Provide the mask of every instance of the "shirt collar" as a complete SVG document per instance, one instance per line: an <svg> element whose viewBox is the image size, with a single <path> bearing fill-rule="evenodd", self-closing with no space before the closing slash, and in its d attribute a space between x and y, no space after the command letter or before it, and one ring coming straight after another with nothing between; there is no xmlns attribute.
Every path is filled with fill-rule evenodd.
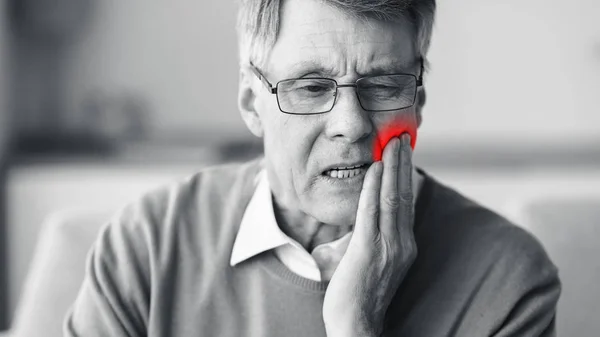
<svg viewBox="0 0 600 337"><path fill-rule="evenodd" d="M237 236L233 246L230 265L233 266L261 253L289 243L289 239L280 229L276 221L272 202L272 198L270 188L267 177L266 171L263 169L257 176L255 180L255 191L246 209L242 218Z"/></svg>

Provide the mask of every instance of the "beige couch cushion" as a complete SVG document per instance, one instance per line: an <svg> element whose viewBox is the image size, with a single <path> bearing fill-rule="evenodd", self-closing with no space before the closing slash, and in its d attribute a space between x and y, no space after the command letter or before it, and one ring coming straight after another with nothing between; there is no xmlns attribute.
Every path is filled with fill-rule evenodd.
<svg viewBox="0 0 600 337"><path fill-rule="evenodd" d="M110 215L109 211L80 211L65 211L53 214L44 223L39 235L35 253L23 290L11 329L10 337L57 337L62 336L62 322L67 310L74 301L83 279L87 254L103 224L109 219Z"/></svg>

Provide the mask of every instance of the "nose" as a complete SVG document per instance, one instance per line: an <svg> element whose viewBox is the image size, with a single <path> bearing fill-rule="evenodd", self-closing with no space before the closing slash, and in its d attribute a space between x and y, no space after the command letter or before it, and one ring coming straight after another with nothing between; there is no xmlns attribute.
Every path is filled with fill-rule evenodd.
<svg viewBox="0 0 600 337"><path fill-rule="evenodd" d="M327 122L326 133L329 138L334 139L342 140L349 143L354 143L366 138L373 132L374 128L370 113L364 110L361 106L359 102L354 88L342 88L338 89L336 102L332 110L326 114L328 119Z"/></svg>

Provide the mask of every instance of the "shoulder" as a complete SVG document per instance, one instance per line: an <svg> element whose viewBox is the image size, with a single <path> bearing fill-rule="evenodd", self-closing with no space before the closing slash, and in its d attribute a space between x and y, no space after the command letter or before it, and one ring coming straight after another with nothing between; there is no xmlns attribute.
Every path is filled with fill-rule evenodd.
<svg viewBox="0 0 600 337"><path fill-rule="evenodd" d="M524 228L513 223L504 217L451 189L428 176L431 192L427 213L424 217L424 226L420 229L424 244L440 247L451 257L455 257L466 268L470 267L477 268L482 272L492 270L506 276L511 275L532 281L554 276L558 273L556 267L550 259L540 241Z"/></svg>
<svg viewBox="0 0 600 337"><path fill-rule="evenodd" d="M137 202L138 206L143 205L149 206L158 211L162 208L169 206L173 206L173 202L178 201L183 198L195 198L200 197L205 194L209 194L213 196L222 195L234 192L232 189L245 187L241 186L251 181L261 168L261 161L257 159L248 162L240 163L230 163L217 165L206 167L195 173L189 176L184 177L169 184L161 186L141 196Z"/></svg>
<svg viewBox="0 0 600 337"><path fill-rule="evenodd" d="M191 175L172 182L166 185L160 186L142 195L136 200L125 207L120 215L126 218L140 216L147 218L160 219L164 218L175 210L180 211L184 208L190 207L197 208L202 206L196 203L202 201L218 201L228 195L236 193L243 193L243 189L251 184L256 174L260 169L261 163L258 159L243 163L230 163L206 167Z"/></svg>
<svg viewBox="0 0 600 337"><path fill-rule="evenodd" d="M206 226L209 221L213 227L222 222L224 213L230 212L232 208L239 210L248 194L252 192L252 180L260 168L261 160L253 160L245 163L222 164L205 168L194 174L171 183L154 189L144 194L118 211L104 229L104 237L111 233L110 238L118 240L117 244L134 250L152 260L157 260L161 256L146 256L150 255L160 255L170 253L182 243L177 241L182 237L201 236L210 233L217 235ZM236 207L236 202L241 204Z"/></svg>
<svg viewBox="0 0 600 337"><path fill-rule="evenodd" d="M191 273L198 272L200 251L209 253L205 257L215 263L215 252L226 254L223 249L219 250L214 246L223 247L222 239L231 228L223 219L233 222L235 217L217 216L231 211L232 203L240 199L248 180L256 169L258 162L223 165L207 168L191 176L148 192L116 213L100 231L88 256L84 281L75 304L66 321L65 330L74 336L76 329L81 336L87 331L104 335L143 335L149 318L151 297L157 295L153 290L159 282L163 288L176 287L181 280L189 280ZM173 300L173 294L167 292L168 300ZM160 302L160 296L152 299Z"/></svg>
<svg viewBox="0 0 600 337"><path fill-rule="evenodd" d="M417 201L415 231L418 253L401 294L408 305L399 305L401 314L410 313L407 325L408 330L430 329L416 318L422 317L441 322L451 322L452 330L458 335L499 335L540 336L541 332L551 328L556 306L561 288L557 269L546 253L544 247L532 234L501 216L426 175L421 201Z"/></svg>

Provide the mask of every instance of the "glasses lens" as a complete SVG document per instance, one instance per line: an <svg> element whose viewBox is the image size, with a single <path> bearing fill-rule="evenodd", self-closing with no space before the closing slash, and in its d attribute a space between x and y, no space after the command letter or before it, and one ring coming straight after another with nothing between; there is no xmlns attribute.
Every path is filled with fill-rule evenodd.
<svg viewBox="0 0 600 337"><path fill-rule="evenodd" d="M365 78L358 81L357 86L358 97L362 106L365 110L377 111L394 110L404 109L413 105L416 94L417 85L415 77L410 75L388 75L384 76L377 76Z"/></svg>
<svg viewBox="0 0 600 337"><path fill-rule="evenodd" d="M329 111L333 106L335 99L336 86L335 81L328 79L295 79L293 80L286 80L278 83L277 90L277 96L280 108L283 112L302 114L314 114Z"/></svg>

